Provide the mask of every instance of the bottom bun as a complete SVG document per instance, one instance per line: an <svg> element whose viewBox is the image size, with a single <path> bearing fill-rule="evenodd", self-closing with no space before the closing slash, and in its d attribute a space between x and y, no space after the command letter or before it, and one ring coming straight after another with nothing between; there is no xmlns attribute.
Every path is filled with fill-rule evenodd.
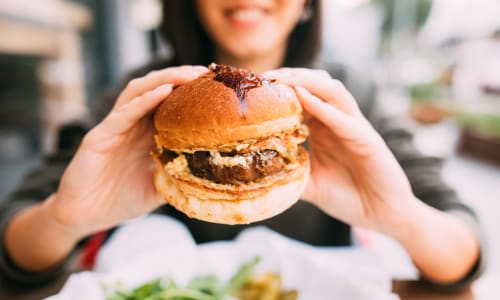
<svg viewBox="0 0 500 300"><path fill-rule="evenodd" d="M310 171L309 162L306 152L304 160L294 168L269 177L264 184L253 184L238 186L216 184L207 180L203 180L177 168L162 165L158 161L154 181L157 190L168 202L178 210L190 217L214 223L229 224L246 224L270 218L284 211L298 201L306 186Z"/></svg>

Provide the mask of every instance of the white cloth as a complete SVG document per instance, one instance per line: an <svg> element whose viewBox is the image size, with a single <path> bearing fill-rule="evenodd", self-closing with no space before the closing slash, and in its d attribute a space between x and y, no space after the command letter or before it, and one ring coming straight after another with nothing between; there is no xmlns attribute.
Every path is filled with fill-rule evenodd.
<svg viewBox="0 0 500 300"><path fill-rule="evenodd" d="M299 299L311 300L322 299L386 299L390 300L399 299L397 295L391 293L391 278L374 254L361 248L316 248L284 237L266 228L258 227L245 230L232 242L212 242L197 246L184 226L175 220L160 216L149 217L133 221L119 229L98 255L96 271L92 272L84 272L71 275L61 291L48 299L53 300L105 299L102 286L115 284L120 281L125 288L131 288L149 280L160 277L173 277L181 286L197 275L215 274L224 280L228 279L242 263L257 255L262 258L256 269L256 273L272 271L280 273L285 287L299 290Z"/></svg>

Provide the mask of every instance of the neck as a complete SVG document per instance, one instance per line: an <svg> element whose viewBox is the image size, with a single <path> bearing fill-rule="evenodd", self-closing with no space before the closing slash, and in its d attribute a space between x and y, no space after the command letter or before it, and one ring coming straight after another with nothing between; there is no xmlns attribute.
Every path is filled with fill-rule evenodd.
<svg viewBox="0 0 500 300"><path fill-rule="evenodd" d="M240 58L230 54L221 50L216 50L216 63L247 69L253 72L258 74L269 70L278 68L282 66L285 57L286 47L280 47L280 49L272 51L272 52L257 56L245 58Z"/></svg>

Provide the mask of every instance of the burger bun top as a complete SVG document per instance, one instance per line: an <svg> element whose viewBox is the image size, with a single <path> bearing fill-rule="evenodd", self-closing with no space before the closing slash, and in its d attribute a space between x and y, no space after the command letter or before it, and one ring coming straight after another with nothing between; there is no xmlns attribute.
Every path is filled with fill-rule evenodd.
<svg viewBox="0 0 500 300"><path fill-rule="evenodd" d="M154 124L158 133L156 142L165 148L175 150L198 149L209 149L253 139L258 139L293 131L300 127L302 109L299 101L291 88L275 81L262 78L244 70L220 65L215 65L210 72L192 81L175 88L171 94L164 100L157 110L154 117Z"/></svg>

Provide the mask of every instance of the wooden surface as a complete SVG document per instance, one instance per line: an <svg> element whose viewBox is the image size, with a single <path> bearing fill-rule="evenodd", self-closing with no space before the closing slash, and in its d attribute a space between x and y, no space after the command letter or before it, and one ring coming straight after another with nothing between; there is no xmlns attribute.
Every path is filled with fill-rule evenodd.
<svg viewBox="0 0 500 300"><path fill-rule="evenodd" d="M445 300L476 300L470 287L461 291L453 292L445 292L433 290L419 282L415 281L393 281L393 291L399 295L402 300Z"/></svg>
<svg viewBox="0 0 500 300"><path fill-rule="evenodd" d="M39 300L52 295L56 294L61 288L64 284L66 280L69 275L69 273L56 279L46 284L34 286L23 286L11 285L4 282L0 282L0 299L3 300L11 299L22 300Z"/></svg>

